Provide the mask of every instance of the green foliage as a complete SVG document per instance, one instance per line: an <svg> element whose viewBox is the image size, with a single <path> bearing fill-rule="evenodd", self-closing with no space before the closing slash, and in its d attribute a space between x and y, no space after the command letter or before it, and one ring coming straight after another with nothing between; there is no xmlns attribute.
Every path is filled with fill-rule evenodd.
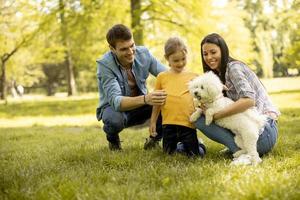
<svg viewBox="0 0 300 200"><path fill-rule="evenodd" d="M241 17L244 13L234 7L237 7L233 2L225 5L219 5L217 1L179 1L175 2L170 0L171 1L156 1L144 2L143 6L145 11L143 19L144 23L145 34L144 43L150 48L154 55L164 62L163 51L164 44L170 36L178 35L185 40L189 48L189 68L198 73L202 72L200 53L200 43L203 37L209 33L216 32L222 35L230 45L231 55L246 62L253 60L253 54L249 53L251 50L251 41L249 31L245 28L244 23ZM239 34L239 38L235 36Z"/></svg>
<svg viewBox="0 0 300 200"><path fill-rule="evenodd" d="M122 17L126 14L127 10L121 9L121 5L120 1L95 1L89 0L75 1L65 1L65 13L64 17L65 23L64 35L68 40L68 47L62 43L62 38L59 20L56 16L60 13L57 1L54 0L51 7L47 7L46 1L41 2L41 6L45 9L49 9L48 15L54 16L48 21L48 26L38 42L41 48L39 63L51 63L55 64L60 63L65 59L65 51L69 48L74 65L75 74L80 90L85 91L96 90L95 83L96 82L95 73L96 58L98 57L106 51L105 34L109 23L115 23L119 21L126 23L126 18ZM116 10L120 10L117 12L113 12ZM84 79L88 77L88 81Z"/></svg>
<svg viewBox="0 0 300 200"><path fill-rule="evenodd" d="M137 30L142 27L143 37L143 42L159 60L165 63L163 49L164 43L170 36L178 35L185 40L189 48L189 67L192 71L201 73L200 44L202 38L209 33L216 32L222 35L229 45L231 56L250 64L253 69L259 73L263 67L265 71L274 69L276 76L285 75L287 67L299 68L299 54L299 5L298 1L282 1L282 5L274 1L252 1L248 0L228 1L222 4L217 0L201 1L194 0L188 1L176 1L140 0L141 6L136 12L141 15ZM96 69L95 60L109 50L105 37L108 28L117 23L123 23L130 27L135 22L131 15L131 1L115 0L110 1L98 0L65 0L63 30L60 15L59 0L26 1L22 0L10 1L4 0L0 7L0 25L1 29L0 38L0 55L10 51L25 38L34 34L35 30L39 30L35 35L34 39L25 45L7 62L7 75L9 81L14 80L19 84L29 87L43 87L47 89L45 83L49 77L43 71L42 64L59 64L65 61L67 50L74 65L74 73L77 84L80 91L97 91L97 86L95 77ZM65 91L66 82L58 86L58 90ZM266 14L264 8L270 8L273 12ZM62 39L67 38L67 45Z"/></svg>
<svg viewBox="0 0 300 200"><path fill-rule="evenodd" d="M300 17L299 12L300 6L300 2L293 4L293 9L291 10L286 14L287 16L286 18L292 19L292 22L286 23L284 23L283 28L287 28L289 29L291 33L289 39L290 43L288 43L285 47L281 56L279 59L284 65L282 66L286 69L287 68L295 68L299 70L300 72L300 28L299 30L300 24ZM283 22L287 22L287 19L286 21Z"/></svg>
<svg viewBox="0 0 300 200"><path fill-rule="evenodd" d="M238 0L240 7L246 11L247 15L244 16L245 24L251 32L251 36L253 39L253 49L256 53L255 62L258 68L257 71L258 75L264 76L266 78L271 78L274 76L286 76L290 64L287 61L295 62L295 57L290 57L286 58L286 53L291 46L295 47L295 37L292 36L298 33L299 25L299 2L295 0L291 1L271 1L273 0L263 1Z"/></svg>

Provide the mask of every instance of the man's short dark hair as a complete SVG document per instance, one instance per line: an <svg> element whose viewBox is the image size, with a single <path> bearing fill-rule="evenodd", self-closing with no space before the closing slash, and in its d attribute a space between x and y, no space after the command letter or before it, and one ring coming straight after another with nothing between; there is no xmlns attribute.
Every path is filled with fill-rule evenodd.
<svg viewBox="0 0 300 200"><path fill-rule="evenodd" d="M122 41L130 40L132 38L132 34L129 28L126 26L122 24L116 24L110 29L109 30L106 35L107 42L114 48L115 48L116 42L119 40L124 40Z"/></svg>

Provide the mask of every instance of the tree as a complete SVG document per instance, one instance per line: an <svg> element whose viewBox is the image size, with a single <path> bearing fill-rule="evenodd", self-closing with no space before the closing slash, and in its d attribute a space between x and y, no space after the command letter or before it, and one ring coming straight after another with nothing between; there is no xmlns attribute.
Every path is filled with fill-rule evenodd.
<svg viewBox="0 0 300 200"><path fill-rule="evenodd" d="M6 101L7 79L7 62L22 48L27 47L29 43L35 37L43 23L39 24L36 18L35 13L31 14L26 14L26 11L33 10L32 6L21 1L20 2L12 1L4 1L0 8L0 19L1 29L2 29L0 38L2 45L0 49L0 55L1 61L0 65L1 69L0 93L0 98ZM27 21L28 17L36 20Z"/></svg>
<svg viewBox="0 0 300 200"><path fill-rule="evenodd" d="M66 70L67 76L68 96L71 96L77 93L75 78L74 73L74 69L72 56L70 47L69 40L68 23L65 17L66 13L66 5L64 1L65 0L59 0L59 13L60 19L61 33L62 43L65 48L65 58Z"/></svg>
<svg viewBox="0 0 300 200"><path fill-rule="evenodd" d="M25 13L33 13L37 16L28 16L23 22L13 27L18 31L10 41L8 50L13 50L13 41L23 41L14 39L21 36L19 27L27 22L31 25L37 23L41 17L45 23L41 26L38 33L17 55L7 63L10 76L16 76L20 80L26 77L31 80L26 89L32 85L45 88L48 95L54 94L58 88L62 92L66 86L70 96L72 92L72 78L75 91L95 91L97 87L95 75L95 60L109 49L105 38L108 28L117 23L122 23L131 26L136 44L141 45L146 44L154 55L164 62L163 45L170 36L178 35L185 40L189 48L189 68L196 72L201 72L200 43L202 37L212 32L216 32L222 35L228 43L233 56L248 61L253 57L249 46L249 32L245 27L241 18L243 11L235 9L232 3L220 6L215 0L203 1L192 0L188 1L178 0L133 0L129 1L119 0L108 1L102 0L44 0L34 1L16 0L17 3L23 2L23 6L17 8L22 11L27 6L32 8ZM28 73L28 69L35 69L38 73ZM8 36L15 31L4 31ZM5 40L0 33L0 42ZM32 30L38 27L31 26Z"/></svg>
<svg viewBox="0 0 300 200"><path fill-rule="evenodd" d="M61 66L60 63L64 62L69 69L71 68L72 70L65 70L71 79L66 80L69 90L69 96L70 94L71 83L72 77L80 84L76 84L76 90L84 91L95 90L97 87L95 76L95 71L96 59L107 50L108 46L105 40L106 29L112 24L117 23L123 23L128 24L130 17L128 14L128 9L124 9L124 1L119 0L105 1L83 0L45 0L39 3L45 13L45 14L53 16L48 22L47 27L39 36L39 46L42 48L40 52L40 57L37 61L41 64L49 64ZM125 4L129 8L129 4Z"/></svg>
<svg viewBox="0 0 300 200"><path fill-rule="evenodd" d="M300 70L300 12L300 1L294 1L291 3L285 4L284 10L282 11L282 15L280 20L278 24L279 24L278 28L279 32L278 37L281 42L275 47L277 48L275 60L276 64L276 71L278 75L288 75L288 68L298 69L298 73Z"/></svg>
<svg viewBox="0 0 300 200"><path fill-rule="evenodd" d="M137 45L143 45L143 28L144 28L141 21L143 20L141 19L143 11L142 12L141 1L143 0L131 0L131 5L130 3L131 9L130 8L131 14L131 26L133 33L134 40Z"/></svg>
<svg viewBox="0 0 300 200"><path fill-rule="evenodd" d="M241 18L242 11L236 9L234 5L229 3L226 5L215 5L214 1L199 1L195 0L187 1L179 1L169 0L163 1L155 0L147 1L145 0L141 2L140 14L141 22L145 34L143 41L150 47L152 52L157 55L160 59L164 61L163 52L163 46L165 41L171 36L178 35L184 39L190 48L189 54L191 59L190 66L195 71L202 72L200 54L200 40L207 34L213 32L217 32L224 36L226 40L232 47L232 52L235 52L240 58L248 60L252 58L249 39L251 38L249 32L245 27ZM235 36L239 34L239 38ZM225 19L224 16L228 16ZM238 45L242 43L244 45Z"/></svg>
<svg viewBox="0 0 300 200"><path fill-rule="evenodd" d="M292 16L299 16L299 3L295 3L298 1L276 1L272 0L264 1L239 0L239 7L247 11L248 15L244 18L245 24L250 31L253 39L253 50L257 53L257 57L255 60L261 70L259 74L266 78L272 78L274 75L274 71L282 71L284 63L282 61L283 52L291 43L290 39L294 28L290 25L294 26L295 18Z"/></svg>

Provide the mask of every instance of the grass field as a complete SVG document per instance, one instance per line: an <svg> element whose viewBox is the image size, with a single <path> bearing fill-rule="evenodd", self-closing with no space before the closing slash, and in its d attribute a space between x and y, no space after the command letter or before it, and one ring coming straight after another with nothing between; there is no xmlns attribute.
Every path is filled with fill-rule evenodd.
<svg viewBox="0 0 300 200"><path fill-rule="evenodd" d="M300 199L300 89L285 91L281 89L272 91L271 96L275 104L279 106L282 113L279 122L279 141L271 153L263 157L263 163L258 166L229 167L230 158L218 152L224 147L207 139L198 131L198 136L204 139L208 152L204 159L189 159L181 155L168 156L161 153L161 149L156 149L152 151L143 151L142 146L148 134L146 128L138 129L126 129L120 134L124 151L120 152L109 152L104 134L101 129L101 124L96 121L95 117L96 97L67 99L63 98L44 98L33 101L29 99L24 101L10 101L8 105L0 104L0 199L129 199L263 199Z"/></svg>

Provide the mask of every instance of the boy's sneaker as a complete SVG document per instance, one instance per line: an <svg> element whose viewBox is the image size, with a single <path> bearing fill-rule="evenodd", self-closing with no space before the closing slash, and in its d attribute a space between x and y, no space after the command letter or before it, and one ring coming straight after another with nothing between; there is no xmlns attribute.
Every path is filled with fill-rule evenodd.
<svg viewBox="0 0 300 200"><path fill-rule="evenodd" d="M205 147L204 143L200 143L199 141L199 148L200 154L202 158L205 156L206 152L206 145Z"/></svg>
<svg viewBox="0 0 300 200"><path fill-rule="evenodd" d="M179 153L185 154L187 153L183 143L182 142L178 142L177 145L176 151ZM200 142L201 140L199 142L199 153L201 154L199 154L202 159L205 155L206 153L206 148L204 144Z"/></svg>
<svg viewBox="0 0 300 200"><path fill-rule="evenodd" d="M109 141L109 149L112 151L121 151L122 150L120 140L117 140L113 142Z"/></svg>
<svg viewBox="0 0 300 200"><path fill-rule="evenodd" d="M153 137L148 137L150 138L146 138L146 142L144 144L144 149L147 150L155 148L159 146L159 141L157 140Z"/></svg>

